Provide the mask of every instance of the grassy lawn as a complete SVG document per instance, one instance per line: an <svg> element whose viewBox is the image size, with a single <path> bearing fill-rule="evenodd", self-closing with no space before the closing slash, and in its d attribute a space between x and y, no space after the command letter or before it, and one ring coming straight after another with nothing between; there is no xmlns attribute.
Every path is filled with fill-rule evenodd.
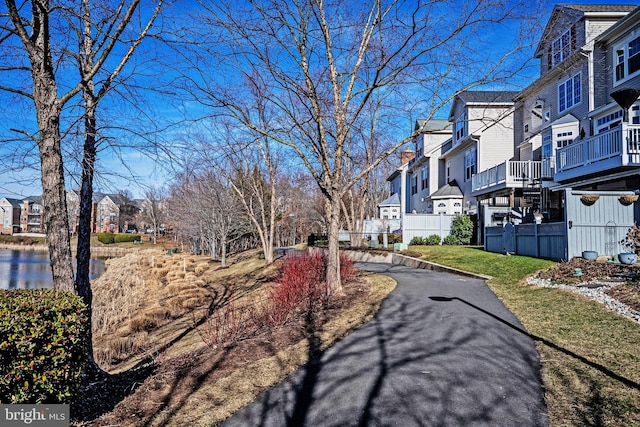
<svg viewBox="0 0 640 427"><path fill-rule="evenodd" d="M542 373L551 426L640 426L640 324L610 312L604 306L579 295L558 289L540 288L524 284L522 280L528 275L551 266L554 262L519 256L507 256L483 251L478 247L430 246L412 246L410 250L422 252L423 259L440 264L493 276L488 285L504 303L520 320L535 340L542 362Z"/></svg>

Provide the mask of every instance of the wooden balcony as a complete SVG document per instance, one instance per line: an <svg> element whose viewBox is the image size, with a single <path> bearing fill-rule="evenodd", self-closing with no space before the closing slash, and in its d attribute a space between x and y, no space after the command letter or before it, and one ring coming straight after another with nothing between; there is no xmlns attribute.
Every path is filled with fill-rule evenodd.
<svg viewBox="0 0 640 427"><path fill-rule="evenodd" d="M622 169L630 167L640 167L640 125L633 125L623 124L618 127L583 140L575 142L556 151L556 168L554 180L559 183L577 180L592 175L612 173L617 169Z"/></svg>
<svg viewBox="0 0 640 427"><path fill-rule="evenodd" d="M508 161L481 172L473 176L472 181L472 191L474 196L487 193L492 191L509 188L524 188L538 182L542 176L542 162L538 161Z"/></svg>

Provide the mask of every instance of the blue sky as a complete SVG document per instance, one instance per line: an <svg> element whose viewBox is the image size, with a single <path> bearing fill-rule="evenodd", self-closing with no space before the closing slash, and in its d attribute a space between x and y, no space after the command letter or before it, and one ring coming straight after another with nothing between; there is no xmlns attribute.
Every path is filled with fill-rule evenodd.
<svg viewBox="0 0 640 427"><path fill-rule="evenodd" d="M107 133L114 145L123 147L116 150L106 149L100 152L98 159L98 170L114 172L98 176L94 190L105 192L114 192L127 189L136 197L143 197L145 186L161 186L170 181L173 174L173 165L166 158L172 154L164 153L159 157L160 162L153 161L149 155L132 148L139 144L136 138L142 138L154 132L136 129L138 123L143 123L136 118L143 114L152 117L160 129L170 122L199 110L200 107L186 107L182 105L173 105L157 93L141 92L136 95L145 100L142 107L130 105L124 102L107 103L110 117L103 117L105 123L115 125ZM5 165L0 160L0 197L7 196L11 197L37 195L41 193L40 185L37 171L30 169L15 173L7 173L7 167L13 167L17 164L6 155L18 153L25 147L24 143L16 142L0 148L0 158L4 159ZM9 135L16 136L9 128L30 128L29 123L33 123L33 113L29 104L0 93L0 138L4 139ZM157 135L150 136L155 142L163 144L174 144L182 146L189 144L188 136L193 124L173 126ZM485 35L490 40L506 40L510 37L509 29L496 27L494 33ZM637 4L631 1L618 0L614 2L595 1L583 2L562 2L577 4ZM137 65L145 65L149 76L153 75L153 58L149 56L144 59L150 62L139 61ZM547 14L540 17L544 25L555 3L545 2ZM127 132L117 129L126 126L133 127L135 132ZM69 179L68 188L76 187L75 180ZM408 124L420 117L407 118ZM34 161L29 156L20 158ZM72 157L74 152L69 152L67 157ZM37 152L31 149L32 156ZM159 83L163 80L156 78Z"/></svg>

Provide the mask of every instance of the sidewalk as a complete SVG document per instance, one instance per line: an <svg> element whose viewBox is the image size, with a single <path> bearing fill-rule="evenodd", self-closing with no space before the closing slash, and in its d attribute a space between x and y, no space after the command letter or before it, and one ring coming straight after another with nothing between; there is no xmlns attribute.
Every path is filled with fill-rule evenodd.
<svg viewBox="0 0 640 427"><path fill-rule="evenodd" d="M329 349L320 357L300 369L280 384L258 396L257 400L237 413L222 425L227 426L520 426L547 426L546 411L540 377L540 365L534 343L522 330L522 326L480 279L390 264L357 263L359 269L384 273L395 279L398 283L373 320Z"/></svg>

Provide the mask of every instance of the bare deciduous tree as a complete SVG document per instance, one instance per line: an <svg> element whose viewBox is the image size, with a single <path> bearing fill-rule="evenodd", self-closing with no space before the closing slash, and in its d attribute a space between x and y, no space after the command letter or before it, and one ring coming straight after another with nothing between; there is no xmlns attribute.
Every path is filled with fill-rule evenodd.
<svg viewBox="0 0 640 427"><path fill-rule="evenodd" d="M504 72L509 55L478 56L477 51L486 34L483 30L521 17L527 9L516 1L494 0L423 2L383 0L354 4L348 1L304 0L293 2L251 0L247 2L205 1L208 12L201 26L207 30L198 39L215 41L201 44L211 62L204 68L202 52L198 52L197 65L188 75L193 92L202 103L212 108L213 114L226 115L252 130L291 149L315 180L324 197L324 213L328 224L329 246L327 281L332 293L341 293L338 236L341 219L341 201L350 188L397 149L411 140L418 131L400 139L349 175L345 175L346 153L357 151L351 146L358 143L360 152L367 152L366 145L372 141L363 130L383 126L392 128L407 122L407 112L416 97L421 97L426 122L459 91L508 77L511 73ZM251 90L244 90L247 81L251 81L250 87L260 87L259 94L271 113L270 121L260 120ZM371 103L380 105L377 116L367 115ZM207 78L210 69L215 69L219 79Z"/></svg>
<svg viewBox="0 0 640 427"><path fill-rule="evenodd" d="M165 219L165 205L166 195L163 188L152 186L145 191L145 199L142 203L143 213L146 219L152 224L153 232L153 244L157 244L157 237L160 225L164 223Z"/></svg>

